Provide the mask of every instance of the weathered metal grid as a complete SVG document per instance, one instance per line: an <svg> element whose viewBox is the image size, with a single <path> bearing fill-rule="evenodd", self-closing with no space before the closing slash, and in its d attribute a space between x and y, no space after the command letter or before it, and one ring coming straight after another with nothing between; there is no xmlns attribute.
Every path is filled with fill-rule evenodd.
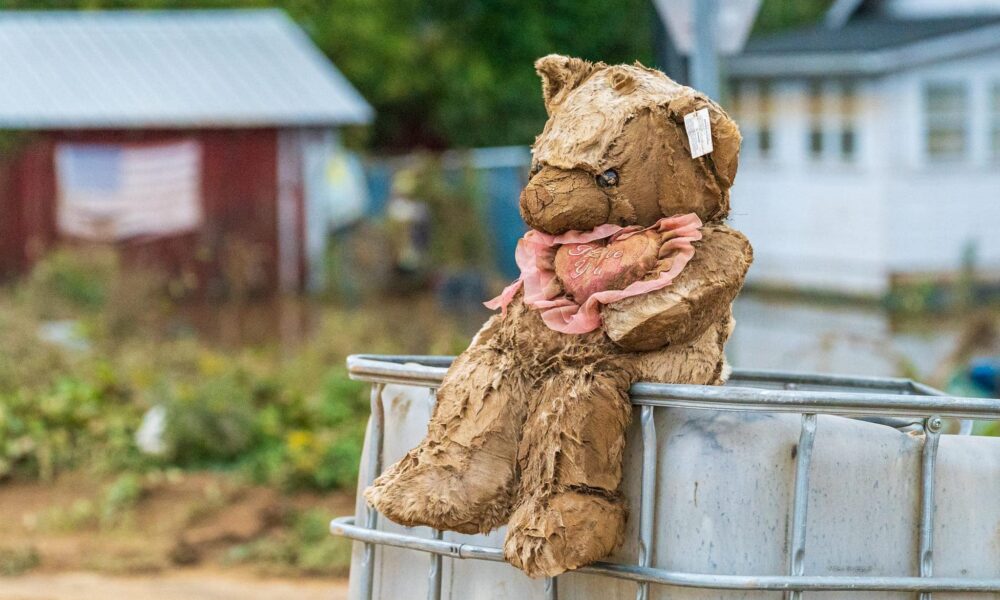
<svg viewBox="0 0 1000 600"><path fill-rule="evenodd" d="M799 599L805 591L893 591L918 593L920 600L931 600L933 592L1000 592L1000 579L933 577L934 484L937 450L944 417L963 419L962 434L970 433L973 419L1000 420L1000 400L953 397L910 379L802 374L773 371L735 370L726 387L640 383L631 388L632 404L639 406L642 451L638 565L598 562L578 571L637 582L636 600L646 600L650 583L696 588L771 591L784 591L787 598ZM660 407L799 413L802 417L796 461L790 533L788 574L755 576L688 573L651 567L657 462L654 409ZM868 418L900 428L920 426L924 433L920 470L919 576L809 576L804 574L809 472L819 413ZM377 530L378 513L368 506L364 526L356 525L352 516L332 520L331 532L366 544L361 565L361 597L370 600L373 594L375 547L380 544L430 553L428 600L441 600L442 557L503 561L502 549L444 541L440 531L435 531L433 540ZM381 471L384 418L381 395L385 383L393 383L437 388L453 357L356 355L348 359L349 374L356 380L372 382L372 419L366 482L371 482ZM558 600L558 577L545 580L545 599ZM768 385L779 389L742 387L736 384ZM803 386L820 390L802 390Z"/></svg>

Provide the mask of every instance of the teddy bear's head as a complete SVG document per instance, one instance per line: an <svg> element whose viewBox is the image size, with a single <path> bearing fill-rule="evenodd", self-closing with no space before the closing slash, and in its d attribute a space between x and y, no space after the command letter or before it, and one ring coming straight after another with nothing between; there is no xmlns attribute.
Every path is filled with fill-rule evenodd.
<svg viewBox="0 0 1000 600"><path fill-rule="evenodd" d="M693 89L678 84L660 72L637 64L610 66L552 54L538 60L535 65L543 83L543 96L549 119L534 144L531 177L520 198L521 213L528 226L554 235L570 230L588 230L605 223L649 226L662 217L694 212L705 222L723 220L729 213L729 190L736 173L741 138L736 125L718 105ZM709 110L714 151L698 158L691 157L683 116L702 108Z"/></svg>

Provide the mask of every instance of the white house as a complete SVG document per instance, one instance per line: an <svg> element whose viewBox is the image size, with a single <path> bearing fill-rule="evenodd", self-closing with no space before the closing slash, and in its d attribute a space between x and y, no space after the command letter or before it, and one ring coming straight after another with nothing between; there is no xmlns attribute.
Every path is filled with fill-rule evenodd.
<svg viewBox="0 0 1000 600"><path fill-rule="evenodd" d="M752 239L756 258L749 280L759 285L880 296L900 277L955 274L965 261L974 261L980 272L1000 279L1000 0L836 0L822 23L812 28L751 39L743 53L728 60L729 105L745 135L741 166L733 192L734 223Z"/></svg>

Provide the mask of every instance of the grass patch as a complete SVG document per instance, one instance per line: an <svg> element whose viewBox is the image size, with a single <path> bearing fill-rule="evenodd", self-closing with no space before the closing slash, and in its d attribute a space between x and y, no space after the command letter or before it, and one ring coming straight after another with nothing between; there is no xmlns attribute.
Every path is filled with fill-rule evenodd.
<svg viewBox="0 0 1000 600"><path fill-rule="evenodd" d="M23 547L0 547L0 576L15 576L23 574L39 566L41 561L37 550L32 546L25 546Z"/></svg>
<svg viewBox="0 0 1000 600"><path fill-rule="evenodd" d="M328 525L333 516L325 511L316 508L292 514L290 526L275 534L230 548L226 555L226 561L231 564L254 564L265 574L279 576L308 575L317 576L346 576L349 570L351 558L351 542L343 538L333 537L329 534Z"/></svg>

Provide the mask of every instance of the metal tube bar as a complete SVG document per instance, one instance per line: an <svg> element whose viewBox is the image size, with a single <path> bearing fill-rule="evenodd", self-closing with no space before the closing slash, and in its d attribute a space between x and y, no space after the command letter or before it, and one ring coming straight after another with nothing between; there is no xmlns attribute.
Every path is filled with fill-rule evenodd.
<svg viewBox="0 0 1000 600"><path fill-rule="evenodd" d="M545 579L544 587L545 600L558 600L559 595L558 592L558 577L549 577Z"/></svg>
<svg viewBox="0 0 1000 600"><path fill-rule="evenodd" d="M758 370L734 369L729 379L730 383L734 381L752 383L768 383L776 385L784 385L791 383L802 386L816 386L864 389L876 389L900 391L910 388L912 381L905 378L865 376L853 376L806 373L797 373L769 370Z"/></svg>
<svg viewBox="0 0 1000 600"><path fill-rule="evenodd" d="M976 398L911 396L869 393L864 394L828 391L772 390L750 388L705 386L681 384L660 384L641 383L631 386L632 402L639 405L668 406L721 410L836 414L848 416L882 415L915 416L936 412L943 416L1000 419L1000 404L997 400Z"/></svg>
<svg viewBox="0 0 1000 600"><path fill-rule="evenodd" d="M843 387L861 389L909 390L920 395L944 395L942 391L906 378L890 377L839 375L816 373L803 373L772 370L748 369L734 369L729 380L753 383L768 383L776 385L784 385L791 382L800 385L810 386ZM403 372L423 373L421 369L442 369L441 375L455 359L451 356L419 355L368 355L360 354L348 357L347 363L352 375L364 375L376 363L380 365L394 365L404 367Z"/></svg>
<svg viewBox="0 0 1000 600"><path fill-rule="evenodd" d="M382 453L384 432L384 412L381 398L384 385L376 382L372 385L370 405L371 409L369 436L370 434L367 460L368 470L366 474L366 480L369 486L381 472ZM375 543L366 542L361 567L361 597L369 600L373 598L374 582ZM374 531L377 527L378 511L365 504L366 528Z"/></svg>
<svg viewBox="0 0 1000 600"><path fill-rule="evenodd" d="M347 358L348 366L354 361L373 361L400 364L413 364L436 367L442 367L446 368L450 366L456 357L443 355L391 355L369 354L354 354Z"/></svg>
<svg viewBox="0 0 1000 600"><path fill-rule="evenodd" d="M641 490L639 514L639 549L638 563L640 567L649 567L651 563L653 543L657 476L657 436L654 418L654 408L650 406L642 406L640 412L640 420L642 440ZM636 600L647 600L649 590L647 582L640 582L636 594Z"/></svg>
<svg viewBox="0 0 1000 600"><path fill-rule="evenodd" d="M428 575L428 591L427 596L428 600L440 600L442 592L442 556L439 554L431 554L431 558ZM433 411L436 401L437 388L429 388L430 404L430 409ZM435 540L443 540L443 531L435 529L433 529L433 536Z"/></svg>
<svg viewBox="0 0 1000 600"><path fill-rule="evenodd" d="M933 539L934 517L934 494L937 451L940 438L940 433L943 423L941 418L935 415L925 419L924 430L925 435L921 458L921 485L919 545L919 572L921 577L928 578L933 576ZM920 600L931 600L931 595L928 591L920 594Z"/></svg>
<svg viewBox="0 0 1000 600"><path fill-rule="evenodd" d="M718 19L719 5L718 0L700 0L693 3L694 39L694 47L689 56L689 70L692 86L710 98L720 102L720 76L718 50L716 41L719 18Z"/></svg>
<svg viewBox="0 0 1000 600"><path fill-rule="evenodd" d="M426 386L431 387L439 386L443 377L447 370L447 366L432 366L413 362L401 363L394 360L387 360L365 357L351 356L346 360L350 377L355 380L386 383L395 383Z"/></svg>
<svg viewBox="0 0 1000 600"><path fill-rule="evenodd" d="M919 394L933 396L945 396L946 394L941 391L922 383L913 381L909 381L911 391ZM970 419L965 419L960 422L958 435L967 436L973 434L974 420Z"/></svg>
<svg viewBox="0 0 1000 600"><path fill-rule="evenodd" d="M922 428L923 423L923 419L912 417L880 417L874 416L872 417L858 417L857 419L862 421L891 427L902 430L908 430L916 428Z"/></svg>
<svg viewBox="0 0 1000 600"><path fill-rule="evenodd" d="M808 413L802 415L799 440L795 456L796 463L789 549L789 576L803 576L809 491L809 472L817 424L817 414ZM792 591L787 594L788 600L801 600L801 591Z"/></svg>
<svg viewBox="0 0 1000 600"><path fill-rule="evenodd" d="M942 391L927 385L920 382L909 380L909 391L919 395L942 396L947 395Z"/></svg>
<svg viewBox="0 0 1000 600"><path fill-rule="evenodd" d="M907 416L924 416L933 412L942 416L961 418L1000 419L1000 401L993 399L871 393L862 394L833 391L779 390L724 386L701 386L697 385L639 383L631 386L632 404L651 406L670 406L722 410L837 414L847 416L884 415ZM359 380L416 385L437 386L446 372L446 368L415 365L402 365L385 361L353 358L348 361L352 377Z"/></svg>
<svg viewBox="0 0 1000 600"><path fill-rule="evenodd" d="M428 600L440 600L442 592L442 555L434 553L432 553L430 559L430 566L428 574L428 592L427 596ZM434 530L434 540L443 540L443 532L439 530Z"/></svg>
<svg viewBox="0 0 1000 600"><path fill-rule="evenodd" d="M787 591L855 591L953 592L1000 593L1000 579L984 579L941 577L894 577L818 576L722 575L679 572L656 568L598 562L578 569L577 572L603 575L620 579L681 587L735 590ZM485 560L499 562L504 561L502 549L449 542L367 529L354 525L354 517L342 517L331 521L331 533L359 541L439 554L453 558Z"/></svg>

